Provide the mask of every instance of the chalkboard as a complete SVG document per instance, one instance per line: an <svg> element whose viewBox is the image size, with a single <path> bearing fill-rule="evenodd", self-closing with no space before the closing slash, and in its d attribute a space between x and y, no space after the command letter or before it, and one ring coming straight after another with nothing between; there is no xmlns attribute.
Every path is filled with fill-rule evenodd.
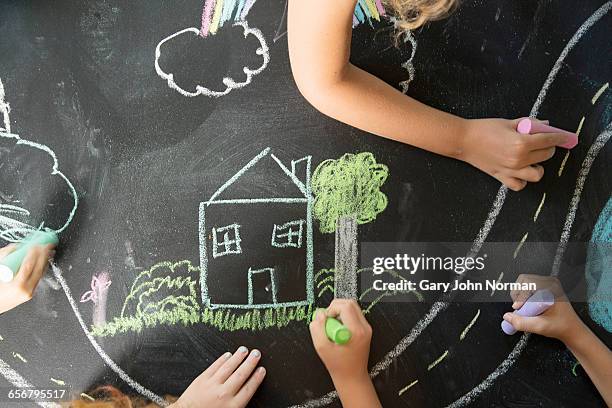
<svg viewBox="0 0 612 408"><path fill-rule="evenodd" d="M377 202L357 230L359 242L470 242L557 242L562 256L565 244L607 237L592 230L610 225L612 94L607 86L612 76L612 2L599 0L514 2L466 0L452 17L408 34L395 46L392 25L377 1L360 0L355 13L351 61L428 105L468 118L537 116L580 133L580 145L569 153L561 149L545 165L546 177L519 193L507 192L493 179L463 163L361 132L323 116L305 101L294 84L288 59L285 1L145 1L87 0L78 2L3 1L0 7L0 124L0 229L3 245L41 226L60 231L61 243L54 266L31 302L0 316L0 387L66 387L77 395L103 383L159 401L161 395L177 395L220 354L242 345L261 348L268 376L250 405L254 407L295 407L340 406L324 368L312 348L306 321L313 304L324 305L332 299L335 238L315 215L312 176L322 163L359 160L376 168L385 202ZM362 304L374 329L370 365L383 406L567 407L604 405L584 371L560 342L536 336L505 336L498 327L509 303L426 302ZM612 342L604 314L584 303L574 305L583 319L610 346ZM546 267L533 273L553 273L555 258L532 260ZM525 271L509 265L505 279L511 281ZM609 268L592 276L610 280ZM574 261L585 265L587 248Z"/></svg>

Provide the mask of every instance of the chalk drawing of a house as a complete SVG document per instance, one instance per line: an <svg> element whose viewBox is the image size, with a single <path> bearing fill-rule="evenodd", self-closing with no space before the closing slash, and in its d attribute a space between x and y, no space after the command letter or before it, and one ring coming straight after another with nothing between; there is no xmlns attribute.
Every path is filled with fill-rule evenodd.
<svg viewBox="0 0 612 408"><path fill-rule="evenodd" d="M252 159L214 193L208 201L201 202L199 208L199 231L202 299L205 307L249 309L306 305L314 301L313 274L313 249L310 178L311 156L305 157L291 162L290 168L286 166L267 148Z"/></svg>

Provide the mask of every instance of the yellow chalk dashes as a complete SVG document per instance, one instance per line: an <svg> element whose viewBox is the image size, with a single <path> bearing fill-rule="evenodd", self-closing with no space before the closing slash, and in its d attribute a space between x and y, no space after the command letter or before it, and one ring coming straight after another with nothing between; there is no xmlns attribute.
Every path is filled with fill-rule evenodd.
<svg viewBox="0 0 612 408"><path fill-rule="evenodd" d="M479 308L474 317L470 322L465 328L462 332L459 337L460 341L464 340L466 336L469 331L473 326L476 322L479 317L481 312Z"/></svg>
<svg viewBox="0 0 612 408"><path fill-rule="evenodd" d="M447 349L444 353L430 364L427 369L429 371L436 366L444 359L446 358L449 352Z"/></svg>
<svg viewBox="0 0 612 408"><path fill-rule="evenodd" d="M413 382L409 384L405 387L399 391L398 395L400 396L412 387L418 383L418 380L414 380Z"/></svg>
<svg viewBox="0 0 612 408"><path fill-rule="evenodd" d="M544 204L546 197L546 192L544 192L541 200L539 205L538 206L534 215L533 220L534 224L536 222L539 215Z"/></svg>
<svg viewBox="0 0 612 408"><path fill-rule="evenodd" d="M591 101L592 105L596 105L595 104L597 101L609 87L609 82L605 84L594 94L594 95Z"/></svg>
<svg viewBox="0 0 612 408"><path fill-rule="evenodd" d="M20 354L16 352L13 352L12 354L14 358L21 360L23 363L27 363L27 360Z"/></svg>
<svg viewBox="0 0 612 408"><path fill-rule="evenodd" d="M524 244L527 238L529 233L527 232L522 238L516 248L513 254L513 259L517 259L516 258L520 250Z"/></svg>

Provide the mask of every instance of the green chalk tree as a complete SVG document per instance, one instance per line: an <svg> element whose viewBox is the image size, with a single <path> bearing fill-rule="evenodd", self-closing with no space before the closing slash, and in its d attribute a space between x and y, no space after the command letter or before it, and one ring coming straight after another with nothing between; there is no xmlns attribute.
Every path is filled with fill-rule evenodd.
<svg viewBox="0 0 612 408"><path fill-rule="evenodd" d="M320 223L319 229L323 233L336 233L335 264L336 281L335 296L343 298L357 298L357 225L366 224L376 219L377 215L384 211L388 203L386 195L380 191L388 176L388 168L383 164L377 163L372 153L363 152L356 154L346 154L337 159L330 159L323 162L316 168L311 181L311 189L315 197L313 208L313 215Z"/></svg>

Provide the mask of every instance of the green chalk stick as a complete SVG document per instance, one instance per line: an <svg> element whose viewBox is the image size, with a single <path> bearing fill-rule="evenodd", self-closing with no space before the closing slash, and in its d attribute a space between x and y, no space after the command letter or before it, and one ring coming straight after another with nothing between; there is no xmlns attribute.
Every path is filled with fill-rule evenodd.
<svg viewBox="0 0 612 408"><path fill-rule="evenodd" d="M338 320L332 317L327 317L325 327L326 334L329 339L337 344L342 345L347 343L351 338L351 333L349 329L345 326ZM324 313L325 309L318 308L313 314L312 318L314 321L317 312L322 311Z"/></svg>
<svg viewBox="0 0 612 408"><path fill-rule="evenodd" d="M2 259L0 261L0 282L5 283L12 281L13 277L17 274L26 255L33 246L38 245L46 245L50 244L57 245L59 241L57 234L51 231L36 231L28 236L18 245L17 249Z"/></svg>

